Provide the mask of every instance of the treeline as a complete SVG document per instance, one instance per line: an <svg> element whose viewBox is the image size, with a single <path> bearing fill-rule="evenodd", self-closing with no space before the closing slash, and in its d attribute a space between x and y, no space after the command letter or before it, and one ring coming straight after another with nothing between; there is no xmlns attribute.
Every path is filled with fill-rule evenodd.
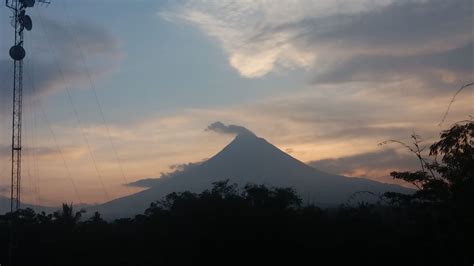
<svg viewBox="0 0 474 266"><path fill-rule="evenodd" d="M461 265L469 262L472 249L472 228L466 228L455 219L452 210L431 206L386 206L362 204L356 207L342 207L331 210L322 210L313 206L301 207L301 200L291 189L271 188L248 185L240 193L236 187L225 182L214 184L213 189L199 194L187 192L169 194L164 201L153 203L145 213L132 218L105 222L98 213L81 222L81 212L73 212L72 206L64 205L62 210L52 214L36 213L30 209L22 210L14 214L16 246L14 250L16 265L155 265L248 264L258 262L265 265L285 261L293 265L304 262L318 264L328 260L334 263L374 263L403 265L408 262L416 261L423 265ZM1 256L6 266L9 234L8 222L11 217L1 216Z"/></svg>
<svg viewBox="0 0 474 266"><path fill-rule="evenodd" d="M420 189L412 195L389 193L382 195L378 204L360 203L356 205L323 210L315 206L303 205L300 197L290 188L271 188L259 185L250 185L240 188L226 181L215 183L213 188L198 194L189 192L173 193L159 201L152 203L145 213L131 218L105 222L97 212L90 219L82 219L82 211L75 212L72 206L66 205L54 214L36 213L30 208L0 217L0 264L8 265L8 257L11 222L13 220L13 265L208 265L212 264L227 265L273 264L304 265L362 264L393 265L473 265L474 238L474 162L474 124L470 121L457 124L441 134L441 139L430 147L431 161L421 155L418 139L415 135L412 150L420 161L421 170L414 172L393 172L392 176L412 183Z"/></svg>

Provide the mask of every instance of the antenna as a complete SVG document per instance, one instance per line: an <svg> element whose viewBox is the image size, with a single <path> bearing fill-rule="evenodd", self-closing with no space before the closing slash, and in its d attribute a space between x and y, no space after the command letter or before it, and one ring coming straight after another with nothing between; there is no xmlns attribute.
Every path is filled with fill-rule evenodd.
<svg viewBox="0 0 474 266"><path fill-rule="evenodd" d="M12 24L14 28L14 44L9 51L10 56L13 60L13 102L12 125L12 139L11 154L12 158L11 177L11 193L10 210L12 217L10 220L10 232L9 265L13 265L14 231L14 222L13 213L20 209L21 199L21 176L22 128L22 108L23 78L23 60L27 54L23 47L24 41L24 30L30 31L33 27L31 17L26 14L27 8L33 8L36 2L43 4L49 4L49 0L5 0L5 4L13 13L13 19Z"/></svg>
<svg viewBox="0 0 474 266"><path fill-rule="evenodd" d="M50 2L46 0L5 0L5 5L13 11L13 19L12 23L15 30L14 35L14 44L9 51L10 56L13 60L13 66L14 70L13 77L13 103L12 136L12 145L11 149L12 153L11 184L11 205L10 211L13 212L20 208L21 192L21 153L22 147L21 143L22 117L22 103L23 81L23 60L27 54L23 47L24 31L28 31L32 30L33 26L32 20L30 16L26 14L27 8L33 8L36 2L48 5Z"/></svg>

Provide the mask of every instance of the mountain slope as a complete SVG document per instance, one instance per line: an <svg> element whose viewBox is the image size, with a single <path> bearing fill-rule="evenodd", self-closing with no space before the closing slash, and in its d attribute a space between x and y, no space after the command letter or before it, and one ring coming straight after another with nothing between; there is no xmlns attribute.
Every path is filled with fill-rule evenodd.
<svg viewBox="0 0 474 266"><path fill-rule="evenodd" d="M25 203L22 203L21 206L22 209L29 208L30 208L36 211L34 212L42 212L51 213L59 209L59 207L47 207L38 205L34 205ZM4 214L5 213L10 212L10 198L0 196L0 214Z"/></svg>
<svg viewBox="0 0 474 266"><path fill-rule="evenodd" d="M376 193L382 193L386 191L410 192L410 190L399 186L386 184L359 178L351 178L325 173L311 167L285 153L262 138L256 136L251 133L237 135L235 139L220 152L208 160L199 165L171 177L158 179L147 190L100 205L95 208L107 217L119 217L142 213L152 202L160 199L168 193L189 190L195 192L199 192L210 187L212 182L229 179L233 183L243 185L250 183L284 187L293 187L303 198L321 206L331 206L346 202L353 193L359 191L370 191Z"/></svg>

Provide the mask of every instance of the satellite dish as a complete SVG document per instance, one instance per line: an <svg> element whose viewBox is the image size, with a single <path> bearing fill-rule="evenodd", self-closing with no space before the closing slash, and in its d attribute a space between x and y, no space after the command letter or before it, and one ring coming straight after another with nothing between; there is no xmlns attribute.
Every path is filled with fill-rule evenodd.
<svg viewBox="0 0 474 266"><path fill-rule="evenodd" d="M17 45L10 47L9 53L12 59L18 61L23 60L26 54L25 50L22 46L18 45Z"/></svg>
<svg viewBox="0 0 474 266"><path fill-rule="evenodd" d="M29 7L33 7L35 3L35 0L20 0L20 2L24 5L22 6Z"/></svg>
<svg viewBox="0 0 474 266"><path fill-rule="evenodd" d="M25 15L23 17L22 15L20 22L23 27L27 30L30 31L32 28L32 21L30 17L31 16Z"/></svg>

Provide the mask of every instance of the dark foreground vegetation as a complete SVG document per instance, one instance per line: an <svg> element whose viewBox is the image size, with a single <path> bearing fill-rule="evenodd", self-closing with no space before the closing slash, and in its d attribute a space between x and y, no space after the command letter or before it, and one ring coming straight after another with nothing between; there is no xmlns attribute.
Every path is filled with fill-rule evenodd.
<svg viewBox="0 0 474 266"><path fill-rule="evenodd" d="M419 189L414 195L404 195L393 193L382 194L377 204L360 203L354 206L344 205L335 209L323 210L313 206L303 205L299 196L291 189L249 185L241 189L227 182L215 183L212 189L198 194L187 192L170 194L164 199L151 204L144 214L132 218L105 222L97 212L89 220L81 219L82 212L74 212L72 206L64 205L63 209L53 214L35 213L28 208L13 214L15 229L14 265L207 265L212 264L227 265L276 264L300 265L368 264L389 265L472 265L474 249L474 176L473 149L474 125L471 120L456 125L441 134L441 139L430 147L431 160L422 156L422 149L418 136L413 136L414 145L397 142L412 150L420 161L421 171L411 172L393 172L392 177L413 183ZM0 263L7 266L9 245L9 224L12 214L0 217Z"/></svg>

